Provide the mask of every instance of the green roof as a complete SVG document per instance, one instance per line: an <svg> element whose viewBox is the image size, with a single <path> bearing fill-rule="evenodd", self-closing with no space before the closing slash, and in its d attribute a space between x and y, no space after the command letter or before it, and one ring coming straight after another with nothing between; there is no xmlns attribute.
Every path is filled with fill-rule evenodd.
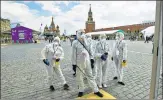
<svg viewBox="0 0 163 100"><path fill-rule="evenodd" d="M120 32L125 33L123 30L119 30L116 32Z"/></svg>

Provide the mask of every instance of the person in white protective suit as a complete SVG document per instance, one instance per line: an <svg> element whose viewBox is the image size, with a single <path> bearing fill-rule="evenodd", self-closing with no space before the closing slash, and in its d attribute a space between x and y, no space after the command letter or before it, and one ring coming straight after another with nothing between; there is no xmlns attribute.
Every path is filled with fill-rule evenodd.
<svg viewBox="0 0 163 100"><path fill-rule="evenodd" d="M75 67L76 65L76 79L78 86L79 91L78 96L79 97L83 96L84 88L85 87L83 79L85 77L87 78L89 85L92 89L94 92L94 94L100 97L103 97L103 94L100 93L96 83L95 80L92 75L92 71L90 62L90 58L87 49L86 51L87 47L87 43L85 35L83 34L84 32L84 30L78 30L77 35L77 40L74 40L72 47L72 63Z"/></svg>
<svg viewBox="0 0 163 100"><path fill-rule="evenodd" d="M96 46L95 53L95 65L97 68L95 72L97 77L97 69L98 71L99 77L96 79L98 79L98 83L97 83L99 87L100 88L104 87L105 88L107 87L106 82L106 78L108 70L107 72L107 70L109 62L110 59L111 61L111 51L108 44L107 45L106 36L105 34L101 34L99 38L99 40Z"/></svg>
<svg viewBox="0 0 163 100"><path fill-rule="evenodd" d="M59 37L55 37L54 40L54 42L45 46L41 52L43 59L43 61L46 65L47 70L48 74L48 81L50 86L50 90L54 91L56 89L53 86L52 82L54 78L53 76L55 71L56 75L60 78L58 79L61 79L64 89L64 90L68 90L69 88L69 86L68 86L64 76L63 76L60 66L60 62L64 57L64 52L61 46L60 45L60 39Z"/></svg>
<svg viewBox="0 0 163 100"><path fill-rule="evenodd" d="M123 77L123 68L125 67L122 66L122 62L125 63L126 63L127 57L127 45L125 41L123 40L124 38L124 34L122 33L116 33L116 42L113 48L113 54L111 55L113 55L112 59L115 63L115 77L113 78L114 80L118 79L118 84L125 85L122 81Z"/></svg>
<svg viewBox="0 0 163 100"><path fill-rule="evenodd" d="M91 34L86 34L88 45L88 49L90 53L89 54L91 63L92 73L92 74L96 80L97 72L97 66L95 64L95 60L94 56L96 47L96 45L95 41L92 40L92 38Z"/></svg>

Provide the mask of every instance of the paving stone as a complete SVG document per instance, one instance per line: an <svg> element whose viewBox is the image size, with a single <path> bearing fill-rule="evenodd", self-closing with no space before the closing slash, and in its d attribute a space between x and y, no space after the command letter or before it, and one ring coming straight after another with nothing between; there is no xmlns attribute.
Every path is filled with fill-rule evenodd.
<svg viewBox="0 0 163 100"><path fill-rule="evenodd" d="M65 92L62 87L60 79L54 77L54 85L57 91L51 92L49 91L49 87L47 77L46 68L41 59L40 52L45 45L42 43L38 44L34 44L10 45L5 48L1 49L1 86L2 100L17 100L21 99L26 100L40 99L47 100L57 100L72 99L76 98L78 93L76 81L72 74L73 74L71 62L71 49L70 42L66 43L67 42L61 42L65 53L65 58L61 65L62 70L67 82L70 86L70 91ZM116 81L112 80L114 68L111 65L108 74L108 86L110 86L104 90L107 91L111 94L117 98L122 99L148 99L151 77L152 55L147 54L143 54L131 52L132 51L140 52L145 53L151 53L152 45L150 44L145 44L141 41L135 42L128 42L128 66L124 70L124 82L127 84L124 86L118 85ZM162 86L162 82L160 79L159 84L159 93L158 98L161 98L160 94L163 92L161 90ZM86 88L84 93L90 93L92 89Z"/></svg>
<svg viewBox="0 0 163 100"><path fill-rule="evenodd" d="M143 97L147 96L142 93L138 95L140 98L145 98Z"/></svg>
<svg viewBox="0 0 163 100"><path fill-rule="evenodd" d="M130 99L134 97L133 95L129 94L128 93L127 98L129 98Z"/></svg>

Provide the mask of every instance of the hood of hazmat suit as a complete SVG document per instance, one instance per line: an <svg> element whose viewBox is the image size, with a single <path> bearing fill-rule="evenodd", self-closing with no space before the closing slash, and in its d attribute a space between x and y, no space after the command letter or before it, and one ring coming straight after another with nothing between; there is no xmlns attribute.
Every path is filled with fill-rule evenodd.
<svg viewBox="0 0 163 100"><path fill-rule="evenodd" d="M59 43L58 42L54 42L53 45L54 50L55 50L59 47Z"/></svg>
<svg viewBox="0 0 163 100"><path fill-rule="evenodd" d="M59 45L60 43L60 38L58 36L54 38L54 42L58 42Z"/></svg>
<svg viewBox="0 0 163 100"><path fill-rule="evenodd" d="M81 29L77 31L77 39L78 39L86 32L82 29Z"/></svg>
<svg viewBox="0 0 163 100"><path fill-rule="evenodd" d="M121 42L124 38L124 34L122 32L118 32L117 34L116 32L116 40L117 42Z"/></svg>

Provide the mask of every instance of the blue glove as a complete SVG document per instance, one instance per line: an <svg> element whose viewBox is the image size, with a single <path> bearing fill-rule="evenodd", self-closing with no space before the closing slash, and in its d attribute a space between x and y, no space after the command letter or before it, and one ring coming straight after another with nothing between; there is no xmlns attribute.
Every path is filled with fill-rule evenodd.
<svg viewBox="0 0 163 100"><path fill-rule="evenodd" d="M43 62L47 65L49 66L50 65L48 59L43 59Z"/></svg>
<svg viewBox="0 0 163 100"><path fill-rule="evenodd" d="M101 56L101 59L104 61L106 61L108 56L104 54Z"/></svg>

